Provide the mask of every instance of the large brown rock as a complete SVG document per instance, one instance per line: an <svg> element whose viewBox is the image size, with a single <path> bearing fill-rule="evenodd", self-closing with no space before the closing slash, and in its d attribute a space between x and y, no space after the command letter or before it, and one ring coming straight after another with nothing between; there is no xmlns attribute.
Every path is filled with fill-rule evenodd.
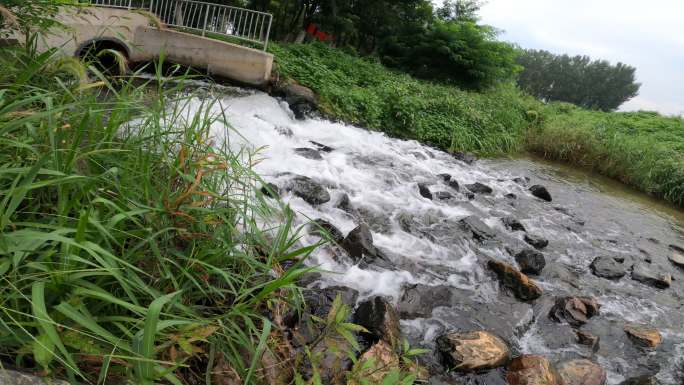
<svg viewBox="0 0 684 385"><path fill-rule="evenodd" d="M495 272L501 284L512 292L515 296L517 298L523 301L531 301L539 298L542 294L542 290L526 275L522 273L509 264L499 261L493 260L489 260L488 265L489 269Z"/></svg>
<svg viewBox="0 0 684 385"><path fill-rule="evenodd" d="M347 381L347 385L360 385L362 380L370 384L381 384L385 378L391 371L400 369L400 360L397 354L390 345L383 341L379 341L363 354L361 356L352 369L352 377Z"/></svg>
<svg viewBox="0 0 684 385"><path fill-rule="evenodd" d="M510 350L506 343L499 337L490 333L483 331L474 331L470 332L453 332L445 334L437 338L437 349L442 358L443 362L447 368L459 371L471 371L496 368L504 365L510 360Z"/></svg>
<svg viewBox="0 0 684 385"><path fill-rule="evenodd" d="M562 385L559 374L550 362L545 357L534 355L522 355L512 360L507 369L507 374L506 379L508 385Z"/></svg>
<svg viewBox="0 0 684 385"><path fill-rule="evenodd" d="M597 364L586 359L576 359L561 363L558 367L558 371L562 380L565 385L605 385L607 377L605 370Z"/></svg>
<svg viewBox="0 0 684 385"><path fill-rule="evenodd" d="M598 314L599 312L600 306L595 299L587 297L558 297L548 316L552 319L559 322L565 321L574 327L578 327L587 323L588 319Z"/></svg>
<svg viewBox="0 0 684 385"><path fill-rule="evenodd" d="M662 337L660 333L657 329L649 327L649 326L633 324L625 325L624 330L630 339L637 345L643 347L655 349L660 345L662 341Z"/></svg>

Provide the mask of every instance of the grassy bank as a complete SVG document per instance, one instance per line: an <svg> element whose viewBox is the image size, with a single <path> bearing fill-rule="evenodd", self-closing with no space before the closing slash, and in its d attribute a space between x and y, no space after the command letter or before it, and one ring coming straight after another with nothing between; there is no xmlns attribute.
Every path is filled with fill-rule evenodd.
<svg viewBox="0 0 684 385"><path fill-rule="evenodd" d="M0 54L0 284L0 357L2 364L69 379L73 383L117 383L126 379L143 385L161 382L174 384L210 383L217 372L223 379L238 375L244 384L256 383L264 374L264 353L282 338L275 316L297 302L298 290L293 282L303 271L296 266L284 271L280 262L305 257L313 248L294 248L297 235L289 210L274 210L255 189L261 183L241 156L209 141L209 127L221 117L210 113L210 101L197 108L198 100L160 79L137 85L125 79L112 84L102 76L88 82L82 63L48 54L39 55L19 49L3 48ZM196 114L184 108L193 102ZM284 365L278 357L274 365ZM273 223L267 230L263 223Z"/></svg>
<svg viewBox="0 0 684 385"><path fill-rule="evenodd" d="M333 118L386 132L393 136L421 141L449 151L471 151L486 155L510 153L529 150L549 158L569 162L620 180L647 193L664 198L677 205L684 206L684 121L680 118L670 118L647 112L637 113L606 113L583 110L566 104L544 104L524 95L515 86L503 85L485 93L469 92L420 80L390 70L377 63L317 44L302 45L272 45L270 49L275 56L279 73L282 77L294 79L319 94L322 111Z"/></svg>

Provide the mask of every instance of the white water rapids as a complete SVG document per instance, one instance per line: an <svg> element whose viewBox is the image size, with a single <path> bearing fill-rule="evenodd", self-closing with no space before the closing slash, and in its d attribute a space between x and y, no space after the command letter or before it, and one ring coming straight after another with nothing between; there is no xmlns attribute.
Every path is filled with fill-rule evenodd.
<svg viewBox="0 0 684 385"><path fill-rule="evenodd" d="M475 245L472 240L450 235L445 221L452 223L473 214L497 231L509 233L511 238L522 240L523 232L510 233L501 222L501 216L517 216L528 232L549 239L552 244L545 253L547 261L554 261L536 281L546 293L596 296L602 305L601 314L604 320L593 331L608 340L595 355L576 343L558 348L553 345L554 334L534 322L512 341L517 352L549 355L554 358L587 357L599 362L608 372L608 384L617 384L630 376L647 372L651 366L663 385L679 385L674 373L684 351L684 321L681 273L674 274L676 283L667 292L649 288L625 278L614 284L586 273L586 267L600 251L633 255L639 247L650 247L658 254L671 242L681 241L681 234L673 231L662 236L663 247L644 241L649 237L629 225L629 217L623 221L610 219L593 224L591 212L578 219L532 197L525 187L511 179L525 175L498 163L482 162L469 166L447 154L412 141L392 139L381 133L320 119L296 120L286 104L261 92L243 90L236 96L225 96L214 108L224 113L235 132L217 123L213 131L215 138L228 140L230 148L237 151L246 146L259 150L261 160L254 168L266 181L280 185L292 174L305 175L324 185L331 195L331 201L316 207L287 192L281 197L297 213L299 224L320 218L332 223L345 235L357 225L357 219L334 205L345 192L373 230L374 244L388 254L396 269L356 265L345 259L335 258L326 247L316 252L307 262L329 272L324 275L325 285L342 285L358 290L361 298L377 295L388 296L397 304L406 285L416 284L465 290L480 301L497 304L503 295L496 280L485 270L478 255L499 259L515 265L515 261L504 247ZM618 326L622 320L655 324L661 331L665 341L660 353L648 352L640 359L635 352L628 357L620 356L625 343L611 341L622 333ZM437 309L431 318L402 319L403 332L413 336L413 340L431 347L436 335L449 326L451 309ZM464 185L479 181L493 188L493 194L470 200L464 195ZM320 152L322 159L309 159L294 153L296 148L316 148L312 141L331 147L331 152ZM574 194L587 194L574 186L568 185L558 204L580 210ZM418 183L426 183L433 195L442 190L453 194L452 200L426 199L419 194ZM430 237L407 231L400 223L408 216L435 235ZM454 191L437 175L448 172L461 186L460 192ZM521 323L546 317L530 306ZM665 227L666 220L656 216L640 224L646 228L652 223ZM319 238L307 234L302 242L315 243ZM666 260L657 259L653 262L670 269ZM627 231L634 241L621 242ZM603 211L596 215L622 215Z"/></svg>

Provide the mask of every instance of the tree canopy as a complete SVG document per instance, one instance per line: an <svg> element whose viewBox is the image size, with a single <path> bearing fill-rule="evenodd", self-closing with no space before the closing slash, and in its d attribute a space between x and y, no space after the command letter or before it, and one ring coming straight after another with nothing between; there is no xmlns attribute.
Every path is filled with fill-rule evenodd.
<svg viewBox="0 0 684 385"><path fill-rule="evenodd" d="M539 50L524 50L518 58L518 63L525 69L519 74L518 83L521 89L538 98L545 101L560 101L572 103L585 108L607 111L615 110L622 104L638 94L640 86L635 80L635 68L622 63L612 64L605 60L593 60L587 56L556 55L547 51Z"/></svg>

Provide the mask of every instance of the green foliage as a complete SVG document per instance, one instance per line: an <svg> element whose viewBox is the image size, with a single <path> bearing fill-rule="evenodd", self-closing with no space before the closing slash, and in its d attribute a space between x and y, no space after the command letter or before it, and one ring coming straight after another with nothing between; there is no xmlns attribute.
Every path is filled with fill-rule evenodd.
<svg viewBox="0 0 684 385"><path fill-rule="evenodd" d="M417 80L405 74L393 72L373 61L348 55L320 44L292 45L273 45L271 51L275 54L278 69L283 76L295 79L320 95L323 111L333 117L374 129L379 129L395 137L414 139L451 151L472 151L491 154L512 152L520 148L525 131L531 123L526 112L540 107L538 103L521 95L513 86L503 85L482 93L462 91L452 86L441 85Z"/></svg>
<svg viewBox="0 0 684 385"><path fill-rule="evenodd" d="M453 20L451 21L436 21L424 31L410 31L387 38L381 46L379 52L384 63L391 67L396 67L413 74L417 77L455 84L460 87L470 89L486 89L502 82L512 80L518 69L515 61L517 53L510 44L498 41L496 32L492 27L479 25L469 20Z"/></svg>
<svg viewBox="0 0 684 385"><path fill-rule="evenodd" d="M0 0L0 37L5 37L13 31L17 31L26 32L30 30L39 31L45 31L53 27L59 26L59 24L54 18L58 11L59 5L77 3L77 1L67 0Z"/></svg>
<svg viewBox="0 0 684 385"><path fill-rule="evenodd" d="M586 56L555 55L547 51L539 50L523 50L517 62L525 69L519 75L518 84L526 92L544 101L560 101L572 103L585 108L607 111L615 110L622 104L638 94L640 84L635 82L635 68L621 63L613 65L604 60L592 60Z"/></svg>
<svg viewBox="0 0 684 385"><path fill-rule="evenodd" d="M304 272L299 263L285 272L279 265L284 260L303 259L316 247L297 247L298 231L293 225L293 213L286 207L273 207L256 191L261 182L244 161L244 154L236 154L210 141L209 128L224 119L212 112L212 101L194 97L181 82L163 82L159 68L156 79L142 84L119 78L116 88L93 67L89 68L96 81L78 78L52 50L40 55L31 50L4 48L0 53L0 316L0 353L22 368L43 370L76 381L100 384L132 380L135 384L204 382L213 372L212 357L219 356L247 383L254 383L261 354L270 347L271 324L265 317L269 309L297 303L298 291L294 281Z"/></svg>

